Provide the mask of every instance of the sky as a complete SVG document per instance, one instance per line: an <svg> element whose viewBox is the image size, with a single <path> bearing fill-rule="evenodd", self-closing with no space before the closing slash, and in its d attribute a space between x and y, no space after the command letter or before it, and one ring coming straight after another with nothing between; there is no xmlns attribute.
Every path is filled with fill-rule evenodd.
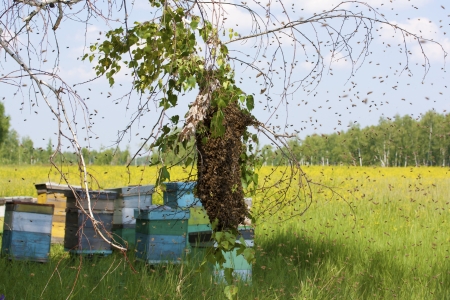
<svg viewBox="0 0 450 300"><path fill-rule="evenodd" d="M390 22L422 38L421 44L385 24L374 24L368 52L361 52L365 33L362 27L354 34L355 23L348 22L344 25L337 19L327 20L328 25L318 26L300 25L297 31L290 36L281 33L276 35L282 43L278 50L271 42L271 38L257 38L244 42L229 43L230 56L247 60L271 76L273 86L267 86L259 72L234 62L236 81L246 93L255 95L256 107L253 113L262 122L281 133L295 134L301 139L312 134L326 134L346 130L350 124L358 124L362 127L377 124L380 117L391 118L398 114L419 117L421 113L434 109L438 113L450 112L449 76L446 67L445 52L450 53L450 5L443 0L372 0L364 2L371 6L372 10L361 3L348 3L340 6L372 17L375 10ZM119 100L120 96L130 92L131 79L129 70L123 70L116 78L116 86L110 87L104 78L95 79L94 64L80 59L92 43L104 40L106 30L118 28L121 24L112 21L107 24L101 18L91 18L86 25L74 16L64 20L55 32L60 52L58 67L59 76L72 86L87 107L87 117L83 113L83 106L75 101L67 101L83 147L88 145L94 149L114 146L119 132L124 129L134 116L140 96L132 92L129 97ZM11 121L11 128L17 131L21 137L30 136L37 147L45 148L49 140L55 141L58 127L43 99L36 96L27 79L23 77L19 88L0 81L0 98ZM271 6L273 15L277 22L272 28L290 22L282 12L289 11L290 20L304 20L336 5L340 1L328 0L302 1L286 0L282 8L279 1L248 2L249 6L264 15L260 5ZM143 140L158 119L160 109L156 104L131 127L119 146L136 152ZM252 34L252 20L245 10L229 6L221 17L227 29L231 28L242 36ZM39 69L52 70L56 61L52 31L44 42L39 44L42 33L38 27L28 36L47 62L39 62ZM354 58L346 57L345 48L342 53L330 52L328 29L333 26L348 34L353 33L355 37L348 43ZM139 2L128 10L130 21L144 21L150 19L153 14L147 2ZM17 65L0 49L0 74L7 74L17 69ZM182 96L179 107L168 113L184 116L195 95L195 91ZM313 68L318 54L305 37L317 41L324 62L322 76ZM86 132L86 118L92 118L92 132ZM27 36L19 37L25 52L27 45ZM260 134L261 144L271 143L266 137ZM315 81L310 85L312 77L322 78L317 87ZM288 85L283 75L285 71L291 74ZM311 78L300 84L300 80L311 72ZM258 48L259 42L268 43L267 47ZM224 34L223 42L229 41L228 34ZM290 43L293 37L298 39L299 43ZM428 60L424 60L422 49ZM408 62L409 70L404 69ZM284 91L288 96L282 97Z"/></svg>

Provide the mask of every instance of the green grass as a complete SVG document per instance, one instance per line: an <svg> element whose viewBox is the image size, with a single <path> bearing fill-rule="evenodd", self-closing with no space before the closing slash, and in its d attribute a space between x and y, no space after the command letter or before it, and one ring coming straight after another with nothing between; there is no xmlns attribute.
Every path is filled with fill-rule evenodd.
<svg viewBox="0 0 450 300"><path fill-rule="evenodd" d="M253 268L253 284L238 282L240 299L450 299L450 225L449 220L450 206L447 170L427 168L405 169L405 173L399 169L355 169L347 171L336 169L325 169L322 183L329 186L336 185L337 191L345 196L347 202L316 190L315 201L305 215L288 220L279 215L271 216L260 223L256 229L255 245L257 260ZM59 247L52 247L52 260L46 264L12 261L0 257L0 294L5 294L6 299L66 299L70 294L72 299L224 299L222 284L215 282L211 269L201 273L196 272L198 265L192 262L176 265L150 267L135 261L131 253L128 261L119 253L104 258L84 259L68 257Z"/></svg>

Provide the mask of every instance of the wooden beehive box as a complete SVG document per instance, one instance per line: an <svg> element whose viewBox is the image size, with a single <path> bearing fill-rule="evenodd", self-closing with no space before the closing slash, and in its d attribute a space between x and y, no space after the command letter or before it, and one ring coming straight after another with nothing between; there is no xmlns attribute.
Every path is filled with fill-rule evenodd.
<svg viewBox="0 0 450 300"><path fill-rule="evenodd" d="M171 209L163 206L147 210L135 209L136 229L136 259L144 261L150 264L155 264L171 262L177 263L181 261L185 254L186 239L189 215L189 210Z"/></svg>
<svg viewBox="0 0 450 300"><path fill-rule="evenodd" d="M201 206L200 199L196 198L193 193L193 189L196 187L196 182L167 182L169 183L164 183L165 187L165 191L163 193L163 197L164 205L171 207L175 209L180 208L188 208L192 207Z"/></svg>
<svg viewBox="0 0 450 300"><path fill-rule="evenodd" d="M154 185L147 185L145 186L132 186L114 189L108 189L108 191L114 191L118 193L118 196L114 203L113 226L113 237L115 241L128 248L135 248L135 233L136 221L134 217L134 209L144 209L149 208L152 204L152 195L154 191Z"/></svg>
<svg viewBox="0 0 450 300"><path fill-rule="evenodd" d="M10 259L26 260L43 262L47 262L49 258L51 240L52 220L54 209L54 205L50 204L45 204L29 203L16 201L12 201L5 204L5 211L4 230L2 240L2 255L6 255Z"/></svg>
<svg viewBox="0 0 450 300"><path fill-rule="evenodd" d="M234 250L230 252L223 252L225 257L226 261L223 266L225 268L234 268L234 275L239 279L246 281L252 281L252 265L247 262L243 255L237 255L237 250ZM238 242L242 236L245 241L247 247L254 247L254 230L247 226L240 226L239 231L240 235L236 238ZM220 281L224 280L224 274L223 270L219 270L218 264L216 265L215 270L216 275Z"/></svg>
<svg viewBox="0 0 450 300"><path fill-rule="evenodd" d="M4 233L3 232L4 221L5 211L5 204L13 201L28 202L32 203L36 203L37 201L37 199L30 196L18 196L14 197L4 197L0 198L0 234Z"/></svg>
<svg viewBox="0 0 450 300"><path fill-rule="evenodd" d="M64 240L65 228L65 212L67 203L67 199L75 197L71 188L67 185L54 183L52 182L43 183L35 184L36 189L38 194L38 203L47 204L53 204L55 207L52 228L52 243L57 243L62 244ZM76 190L82 188L78 186L72 187Z"/></svg>
<svg viewBox="0 0 450 300"><path fill-rule="evenodd" d="M93 254L108 255L112 253L112 249L110 244L106 241L111 241L111 235L113 214L112 211L96 211L93 213L96 220L100 222L99 228L102 234L107 240L102 239L100 235L95 230L92 221L88 216L80 210L75 208L68 208L66 212L65 234L64 241L64 249L74 254L87 254L91 255Z"/></svg>
<svg viewBox="0 0 450 300"><path fill-rule="evenodd" d="M76 254L87 254L91 255L95 254L108 255L112 253L112 248L110 244L113 220L114 202L117 199L118 193L113 191L89 191L89 194L82 190L76 190L76 197L71 197L67 198L67 204L65 224L64 249L71 253ZM92 221L86 214L89 213L89 203L87 195L89 196L91 206L95 219L100 222L99 226L101 235L95 231ZM85 214L78 206L82 207L87 212ZM106 237L106 242L101 236Z"/></svg>

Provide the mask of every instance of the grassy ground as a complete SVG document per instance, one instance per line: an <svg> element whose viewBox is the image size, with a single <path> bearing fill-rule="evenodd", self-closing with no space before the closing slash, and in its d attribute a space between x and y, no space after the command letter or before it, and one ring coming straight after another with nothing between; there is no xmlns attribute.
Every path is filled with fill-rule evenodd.
<svg viewBox="0 0 450 300"><path fill-rule="evenodd" d="M255 211L261 211L255 239L257 261L253 268L253 284L239 283L239 299L450 299L450 274L449 201L448 168L322 168L316 167L304 169L312 181L334 188L346 201L318 185L312 186L315 197L312 205L304 216L288 219L278 214L270 216L263 213L265 200L255 198ZM210 270L199 274L195 263L186 263L182 265L150 267L135 261L131 253L127 261L119 252L107 258L90 259L70 258L59 247L52 247L52 261L47 264L0 260L0 295L5 293L6 299L63 299L70 295L74 299L221 299L224 286L216 282Z"/></svg>

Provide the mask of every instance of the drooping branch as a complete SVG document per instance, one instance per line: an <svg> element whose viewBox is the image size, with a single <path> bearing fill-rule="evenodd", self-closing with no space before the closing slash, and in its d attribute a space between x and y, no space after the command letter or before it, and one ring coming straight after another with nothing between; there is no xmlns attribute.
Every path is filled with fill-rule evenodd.
<svg viewBox="0 0 450 300"><path fill-rule="evenodd" d="M67 110L61 95L63 89L61 88L57 89L43 80L39 79L19 55L13 52L8 46L7 42L2 37L3 30L0 27L0 45L20 66L28 74L39 90L41 95L54 116L57 118L59 128L64 121L69 129L71 136L69 139L76 149L80 160L79 162L83 177L83 187L86 192L86 198L88 206L88 212L85 211L81 204L79 205L81 210L90 217L96 233L100 235L103 240L112 246L122 251L126 251L126 249L119 245L111 242L104 236L99 227L101 223L95 219L92 210L88 184L88 173L82 152L82 148L79 143L77 135L67 114ZM58 106L61 106L61 109L63 116L54 109L47 96L44 92L43 87L48 88L56 98ZM62 171L56 165L53 160L56 153L54 152L50 160L54 167L59 170L60 174L73 191L74 195L76 195L75 191ZM60 127L59 134L62 134Z"/></svg>

